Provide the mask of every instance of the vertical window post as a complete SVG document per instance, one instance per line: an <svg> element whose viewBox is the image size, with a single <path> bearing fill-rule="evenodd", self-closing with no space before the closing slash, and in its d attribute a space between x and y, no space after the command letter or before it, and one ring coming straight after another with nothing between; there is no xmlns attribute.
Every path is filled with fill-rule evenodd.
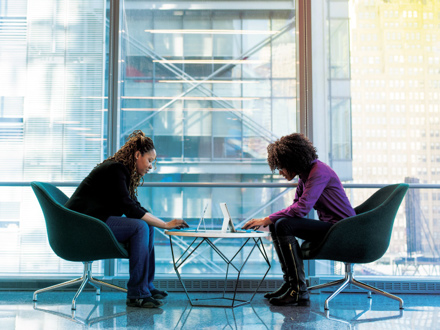
<svg viewBox="0 0 440 330"><path fill-rule="evenodd" d="M300 132L306 135L313 143L313 127L312 114L313 110L312 97L312 58L311 53L312 49L311 38L311 0L296 0L296 29L298 32L297 40L298 44L297 51L298 65L297 63L299 83L296 85L299 87L297 100L300 113Z"/></svg>
<svg viewBox="0 0 440 330"><path fill-rule="evenodd" d="M113 155L117 151L118 145L118 139L119 117L118 109L119 103L119 80L120 36L120 0L110 0L109 34L109 61L108 94L108 120L107 143L107 156ZM104 260L104 276L115 276L116 260Z"/></svg>
<svg viewBox="0 0 440 330"><path fill-rule="evenodd" d="M118 145L118 139L119 117L118 110L120 94L119 93L119 69L120 47L120 0L110 0L109 35L109 67L108 90L108 123L107 146L107 156L113 155L117 151Z"/></svg>
<svg viewBox="0 0 440 330"><path fill-rule="evenodd" d="M297 88L299 89L297 95L298 108L300 112L300 126L299 131L309 138L313 143L313 126L312 77L312 51L311 28L311 0L296 0L296 23L297 39L298 45L296 46L298 63L297 62L298 81ZM305 261L306 274L309 276L315 276L315 263L314 259L309 261Z"/></svg>

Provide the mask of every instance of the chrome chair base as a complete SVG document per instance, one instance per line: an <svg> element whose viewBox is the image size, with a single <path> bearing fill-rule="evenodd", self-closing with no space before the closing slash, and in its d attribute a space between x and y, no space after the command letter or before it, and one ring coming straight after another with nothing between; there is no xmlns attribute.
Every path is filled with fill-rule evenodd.
<svg viewBox="0 0 440 330"><path fill-rule="evenodd" d="M404 303L402 299L396 296L389 293L366 284L357 280L353 278L353 264L349 263L345 263L345 278L343 279L330 282L314 286L308 287L308 291L320 289L336 285L340 285L338 289L334 292L325 300L324 309L329 311L329 302L344 289L350 284L357 287L364 289L368 291L368 298L372 298L371 297L372 292L379 294L398 301L400 309L404 309L403 305Z"/></svg>
<svg viewBox="0 0 440 330"><path fill-rule="evenodd" d="M79 288L74 297L72 301L72 305L71 309L76 311L76 301L78 297L83 290L87 283L93 286L96 290L96 294L99 295L101 291L98 285L103 286L109 287L109 288L124 292L127 292L127 290L121 287L93 278L91 273L92 267L92 262L84 262L84 271L82 277L75 279L71 280L58 284L45 288L35 291L33 295L33 302L37 301L37 295L40 293L57 289L65 287L79 283L81 283Z"/></svg>

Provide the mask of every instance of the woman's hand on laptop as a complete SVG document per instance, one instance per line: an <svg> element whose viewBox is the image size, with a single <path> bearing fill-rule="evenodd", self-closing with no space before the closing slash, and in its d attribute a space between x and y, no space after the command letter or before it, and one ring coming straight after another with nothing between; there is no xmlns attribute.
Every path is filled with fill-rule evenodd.
<svg viewBox="0 0 440 330"><path fill-rule="evenodd" d="M261 226L266 227L272 223L269 217L264 217L266 218L257 218L249 220L248 222L243 225L242 229L251 229L258 230Z"/></svg>
<svg viewBox="0 0 440 330"><path fill-rule="evenodd" d="M187 228L189 227L187 223L183 220L179 219L174 219L166 223L166 229L178 229Z"/></svg>

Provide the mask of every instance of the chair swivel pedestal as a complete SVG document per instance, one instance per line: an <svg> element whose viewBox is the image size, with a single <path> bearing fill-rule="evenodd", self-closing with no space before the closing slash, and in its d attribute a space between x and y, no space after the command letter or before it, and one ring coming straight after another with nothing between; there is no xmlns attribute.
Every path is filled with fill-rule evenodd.
<svg viewBox="0 0 440 330"><path fill-rule="evenodd" d="M93 278L92 273L92 262L84 262L84 268L83 275L79 278L71 280L35 291L33 295L33 301L36 302L37 300L37 295L40 293L58 289L62 288L76 284L81 283L79 288L76 293L72 301L72 305L71 309L76 311L76 301L78 297L81 293L85 287L87 283L93 286L96 290L96 294L100 296L101 290L99 285L108 287L115 290L121 291L126 293L127 289Z"/></svg>
<svg viewBox="0 0 440 330"><path fill-rule="evenodd" d="M335 292L334 292L325 300L324 307L325 310L329 310L329 302L341 292L350 284L359 288L364 289L368 291L368 297L371 298L371 293L374 292L381 295L385 296L398 301L400 309L404 309L404 303L402 299L396 296L384 291L364 283L357 280L353 277L353 264L349 263L345 263L345 278L338 280L309 287L308 288L309 291L313 290L317 290L337 285L340 285Z"/></svg>

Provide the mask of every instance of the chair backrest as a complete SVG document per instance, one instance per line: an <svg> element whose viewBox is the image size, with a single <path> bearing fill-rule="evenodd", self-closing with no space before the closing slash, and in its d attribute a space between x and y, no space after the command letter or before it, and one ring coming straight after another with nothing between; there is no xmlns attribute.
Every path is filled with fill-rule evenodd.
<svg viewBox="0 0 440 330"><path fill-rule="evenodd" d="M404 188L409 186L406 184L396 184L392 185L389 185L382 188L377 191L372 195L368 199L358 206L354 208L356 214L362 214L375 209L376 208L381 206L391 196L398 191L402 190L401 192L403 193L402 200L405 195L408 188ZM399 204L400 207L401 200ZM398 195L397 198L398 201Z"/></svg>
<svg viewBox="0 0 440 330"><path fill-rule="evenodd" d="M71 261L81 261L83 262L104 259L121 258L128 258L128 254L123 245L118 242L109 228L103 221L74 211L67 208L64 205L68 198L64 193L54 186L50 184L41 182L32 182L31 185L42 209L45 219L49 243L54 252L61 258Z"/></svg>
<svg viewBox="0 0 440 330"><path fill-rule="evenodd" d="M409 187L408 184L396 184L382 188L372 195L370 198L355 209L357 215L340 221L332 227L324 238L320 243L315 243L305 242L302 246L303 255L305 259L325 259L353 263L366 263L374 261L382 257L388 248L390 241L394 220L400 205Z"/></svg>

